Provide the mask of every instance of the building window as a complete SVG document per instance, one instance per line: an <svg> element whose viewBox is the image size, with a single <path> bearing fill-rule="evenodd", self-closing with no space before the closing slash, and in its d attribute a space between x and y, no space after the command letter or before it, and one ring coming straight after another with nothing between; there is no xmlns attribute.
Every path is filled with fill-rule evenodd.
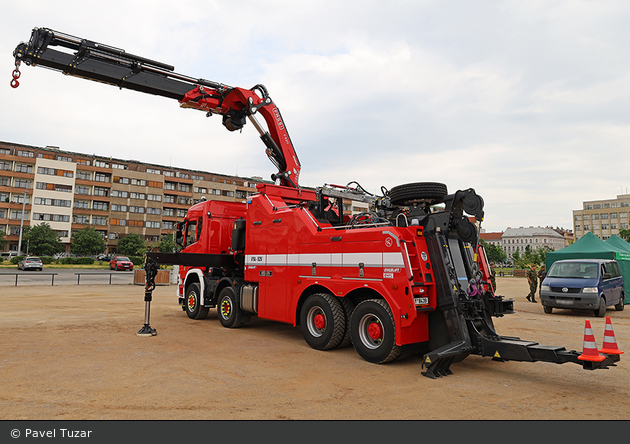
<svg viewBox="0 0 630 444"><path fill-rule="evenodd" d="M157 201L161 202L162 201L162 197L161 195L149 194L147 196L147 200L150 201Z"/></svg>
<svg viewBox="0 0 630 444"><path fill-rule="evenodd" d="M106 202L93 201L93 209L96 210L103 211L107 211L108 209L108 203Z"/></svg>
<svg viewBox="0 0 630 444"><path fill-rule="evenodd" d="M28 151L18 150L17 153L18 156L23 157L27 157L32 158L34 157L34 153L30 151Z"/></svg>
<svg viewBox="0 0 630 444"><path fill-rule="evenodd" d="M107 225L107 219L106 217L98 216L93 216L92 220L94 225Z"/></svg>
<svg viewBox="0 0 630 444"><path fill-rule="evenodd" d="M31 189L32 187L32 183L30 180L22 179L17 179L17 177L14 181L14 187L20 188L24 188Z"/></svg>
<svg viewBox="0 0 630 444"><path fill-rule="evenodd" d="M91 172L81 171L77 171L77 179L86 180L91 180Z"/></svg>
<svg viewBox="0 0 630 444"><path fill-rule="evenodd" d="M89 209L89 201L81 200L75 200L74 203L74 208L77 209Z"/></svg>
<svg viewBox="0 0 630 444"><path fill-rule="evenodd" d="M88 224L89 217L86 215L73 215L73 223L82 224Z"/></svg>
<svg viewBox="0 0 630 444"><path fill-rule="evenodd" d="M109 183L110 181L110 176L106 174L96 172L95 175L94 180L100 182L104 182Z"/></svg>
<svg viewBox="0 0 630 444"><path fill-rule="evenodd" d="M94 190L94 195L96 196L107 197L109 193L109 189L105 188L97 187L95 185Z"/></svg>
<svg viewBox="0 0 630 444"><path fill-rule="evenodd" d="M32 174L33 172L33 167L32 165L24 164L16 164L15 171L18 172Z"/></svg>
<svg viewBox="0 0 630 444"><path fill-rule="evenodd" d="M106 162L95 160L94 162L94 166L104 168L109 168L109 164L106 163Z"/></svg>
<svg viewBox="0 0 630 444"><path fill-rule="evenodd" d="M127 191L113 190L111 192L111 196L114 197L124 198L128 198L129 194Z"/></svg>

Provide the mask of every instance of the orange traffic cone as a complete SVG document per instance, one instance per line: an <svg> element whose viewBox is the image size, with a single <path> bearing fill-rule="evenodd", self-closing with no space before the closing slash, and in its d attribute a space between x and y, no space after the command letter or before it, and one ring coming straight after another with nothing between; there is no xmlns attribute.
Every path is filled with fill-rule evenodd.
<svg viewBox="0 0 630 444"><path fill-rule="evenodd" d="M585 320L585 330L583 348L583 353L579 355L577 359L587 361L600 362L607 358L598 352L597 346L592 330L591 325L589 320Z"/></svg>
<svg viewBox="0 0 630 444"><path fill-rule="evenodd" d="M611 322L611 318L607 316L606 319L606 323L604 335L603 345L599 352L609 354L623 354L624 352L619 350L617 346L616 340Z"/></svg>

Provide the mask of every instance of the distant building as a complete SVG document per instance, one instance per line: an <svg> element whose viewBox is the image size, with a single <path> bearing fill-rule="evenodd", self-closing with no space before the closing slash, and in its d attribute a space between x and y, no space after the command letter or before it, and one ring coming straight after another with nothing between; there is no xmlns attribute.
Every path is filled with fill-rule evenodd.
<svg viewBox="0 0 630 444"><path fill-rule="evenodd" d="M509 227L503 232L480 233L480 238L490 244L500 246L510 258L517 250L522 254L529 245L532 250L539 248L548 247L555 251L563 248L572 242L573 233L569 230L561 229L555 229L548 227L529 227L513 228Z"/></svg>
<svg viewBox="0 0 630 444"><path fill-rule="evenodd" d="M590 231L604 241L613 235L618 235L620 229L628 229L628 219L630 207L630 194L622 194L613 199L609 199L583 202L583 209L573 211L573 219L575 238L577 240Z"/></svg>

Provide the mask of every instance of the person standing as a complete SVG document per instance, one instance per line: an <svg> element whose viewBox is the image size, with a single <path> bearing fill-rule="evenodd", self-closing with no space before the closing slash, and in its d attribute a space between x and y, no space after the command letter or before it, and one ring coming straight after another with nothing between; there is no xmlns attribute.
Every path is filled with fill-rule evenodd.
<svg viewBox="0 0 630 444"><path fill-rule="evenodd" d="M539 294L540 296L541 286L542 288L542 283L546 276L546 268L545 264L542 264L541 268L539 270L537 275L539 282Z"/></svg>
<svg viewBox="0 0 630 444"><path fill-rule="evenodd" d="M530 292L527 297L528 301L535 303L537 302L535 298L536 293L538 288L538 282L537 278L536 265L532 264L530 269L527 272L527 279L530 288Z"/></svg>

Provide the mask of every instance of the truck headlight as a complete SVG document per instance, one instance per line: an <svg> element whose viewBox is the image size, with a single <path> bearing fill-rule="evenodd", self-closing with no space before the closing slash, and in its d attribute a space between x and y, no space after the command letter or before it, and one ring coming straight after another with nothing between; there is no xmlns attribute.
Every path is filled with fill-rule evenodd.
<svg viewBox="0 0 630 444"><path fill-rule="evenodd" d="M584 293L598 293L598 288L596 287L586 287L581 291Z"/></svg>
<svg viewBox="0 0 630 444"><path fill-rule="evenodd" d="M544 285L541 286L541 291L551 291L550 286Z"/></svg>

